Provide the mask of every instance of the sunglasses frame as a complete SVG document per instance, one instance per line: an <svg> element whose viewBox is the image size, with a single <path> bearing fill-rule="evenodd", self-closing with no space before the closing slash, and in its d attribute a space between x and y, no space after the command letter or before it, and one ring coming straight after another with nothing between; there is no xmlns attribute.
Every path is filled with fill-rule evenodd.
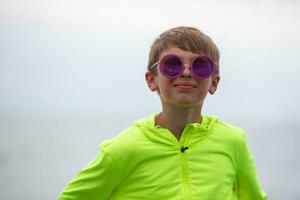
<svg viewBox="0 0 300 200"><path fill-rule="evenodd" d="M158 61L153 64L149 69L149 70L153 69L156 65L159 65L159 69L162 75L169 79L173 79L178 77L181 76L184 70L184 63L183 58L175 54L167 54ZM200 55L193 58L193 59L190 63L190 68L193 75L195 77L199 79L206 79L210 77L215 71L217 63L215 62L209 57L205 55ZM171 77L165 74L160 66L160 63L168 57L178 57L181 62L181 70L178 74L178 75ZM193 69L193 64L196 59L199 59L197 58L203 59L208 61L212 66L213 67L212 72L209 76L203 77L200 76L195 73Z"/></svg>

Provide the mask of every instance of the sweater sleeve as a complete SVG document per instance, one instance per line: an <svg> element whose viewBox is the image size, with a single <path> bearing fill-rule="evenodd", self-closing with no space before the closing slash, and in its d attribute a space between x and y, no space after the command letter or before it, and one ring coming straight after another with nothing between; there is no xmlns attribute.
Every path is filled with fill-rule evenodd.
<svg viewBox="0 0 300 200"><path fill-rule="evenodd" d="M82 169L64 189L60 195L58 200L102 200L108 199L111 193L116 186L118 181L116 174L116 170L113 164L114 164L109 154L101 150L98 154L94 160L87 164L87 166Z"/></svg>
<svg viewBox="0 0 300 200"><path fill-rule="evenodd" d="M256 172L254 160L253 156L248 146L246 138L246 134L243 132L242 138L239 149L239 154L237 170L238 192L238 199L241 200L266 200L267 196L265 192L263 191L258 179Z"/></svg>

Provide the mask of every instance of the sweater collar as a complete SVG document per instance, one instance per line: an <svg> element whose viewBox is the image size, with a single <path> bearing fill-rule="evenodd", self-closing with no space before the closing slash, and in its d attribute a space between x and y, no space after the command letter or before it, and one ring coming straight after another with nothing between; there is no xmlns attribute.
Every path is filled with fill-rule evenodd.
<svg viewBox="0 0 300 200"><path fill-rule="evenodd" d="M155 125L155 118L157 115L157 113L154 113L148 117L135 122L135 126L136 126L151 140L155 142L162 143L170 145L178 144L181 140L179 141L174 137L170 131L164 128L162 128L157 125ZM216 117L214 117L206 115L202 115L202 120L200 124L200 122L188 123L184 129L184 131L187 131L186 135L189 135L185 137L190 139L184 143L188 143L190 144L198 141L207 137L210 133L211 135L214 123L219 119Z"/></svg>

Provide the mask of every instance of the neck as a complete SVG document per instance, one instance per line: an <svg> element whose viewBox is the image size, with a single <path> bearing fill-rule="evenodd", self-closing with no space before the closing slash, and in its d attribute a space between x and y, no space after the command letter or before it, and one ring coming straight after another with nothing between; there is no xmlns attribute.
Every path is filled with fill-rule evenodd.
<svg viewBox="0 0 300 200"><path fill-rule="evenodd" d="M200 107L194 108L196 107L188 108L177 108L165 106L163 106L163 110L156 118L156 122L155 120L156 125L159 125L160 127L168 129L171 133L173 133L175 137L179 140L182 134L183 130L188 123L199 122L203 119L201 119L201 114L202 104Z"/></svg>

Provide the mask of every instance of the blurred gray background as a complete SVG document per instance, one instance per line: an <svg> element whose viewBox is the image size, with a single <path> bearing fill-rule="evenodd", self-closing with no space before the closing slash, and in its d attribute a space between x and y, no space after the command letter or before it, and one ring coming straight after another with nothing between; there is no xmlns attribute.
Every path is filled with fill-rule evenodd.
<svg viewBox="0 0 300 200"><path fill-rule="evenodd" d="M49 0L0 0L0 200L51 200L56 199L61 190L82 167L96 155L100 142L114 136L137 120L160 110L160 102L158 96L148 90L144 78L150 45L159 34L169 28L180 25L196 26L212 37L221 51L221 80L219 90L215 95L207 97L204 113L218 116L223 120L244 128L247 132L249 144L255 157L257 172L262 184L270 199L279 200L300 200L299 187L299 131L300 63L300 1L267 0L189 1L153 1Z"/></svg>

